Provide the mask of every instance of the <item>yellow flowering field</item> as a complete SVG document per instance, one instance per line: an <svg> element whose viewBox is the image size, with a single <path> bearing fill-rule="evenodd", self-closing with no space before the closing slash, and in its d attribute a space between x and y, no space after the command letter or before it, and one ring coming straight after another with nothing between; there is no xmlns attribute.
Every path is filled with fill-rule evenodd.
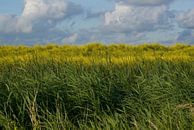
<svg viewBox="0 0 194 130"><path fill-rule="evenodd" d="M27 46L0 46L0 129L16 130L29 129L51 129L56 130L60 129L107 130L151 130L184 130L182 129L190 130L194 129L194 47L191 45L177 44L166 46L158 44L144 44L138 45L116 44L105 45L97 43L83 45L58 45L54 44Z"/></svg>

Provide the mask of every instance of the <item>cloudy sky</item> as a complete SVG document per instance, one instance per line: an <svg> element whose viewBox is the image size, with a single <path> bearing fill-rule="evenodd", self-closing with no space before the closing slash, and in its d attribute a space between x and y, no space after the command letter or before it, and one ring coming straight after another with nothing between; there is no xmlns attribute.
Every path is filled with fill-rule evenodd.
<svg viewBox="0 0 194 130"><path fill-rule="evenodd" d="M71 43L78 44L90 42L119 43L136 43L155 42L166 43L166 44L178 42L194 43L194 0L0 0L0 44L27 44L29 45L39 43L49 43L53 42L61 44L64 43Z"/></svg>

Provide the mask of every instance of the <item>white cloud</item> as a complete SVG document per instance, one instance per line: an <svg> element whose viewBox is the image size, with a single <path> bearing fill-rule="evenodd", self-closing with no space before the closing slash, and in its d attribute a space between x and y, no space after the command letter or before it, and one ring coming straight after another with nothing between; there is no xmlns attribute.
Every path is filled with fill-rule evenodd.
<svg viewBox="0 0 194 130"><path fill-rule="evenodd" d="M69 2L66 0L25 0L24 10L20 16L2 15L0 15L0 29L1 33L30 33L34 31L34 30L43 29L49 29L53 27L55 27L58 22L67 18L72 15L79 13L80 13L81 9L79 6L72 4L74 3Z"/></svg>
<svg viewBox="0 0 194 130"><path fill-rule="evenodd" d="M108 43L115 42L119 43L122 42L134 43L147 42L152 42L155 40L147 36L148 33L153 33L157 32L157 34L170 30L172 30L173 24L172 20L174 17L173 13L170 10L169 12L169 8L168 4L174 0L167 1L165 0L139 1L141 0L133 1L132 0L129 2L135 2L132 4L126 3L122 0L122 2L118 0L116 4L115 2L115 7L113 11L109 11L104 13L104 23L98 27L93 29L87 30L83 30L77 33L78 35L76 39L76 42L85 43L85 42L96 41L100 41ZM158 37L157 40L164 41L164 37ZM140 1L142 6L138 5L136 4Z"/></svg>
<svg viewBox="0 0 194 130"><path fill-rule="evenodd" d="M71 35L67 37L66 36L63 40L62 38L62 43L75 43L76 42L78 38L78 34L76 33L75 33Z"/></svg>
<svg viewBox="0 0 194 130"><path fill-rule="evenodd" d="M109 43L112 42L128 42L135 43L147 41L153 41L153 37L157 36L156 40L162 40L167 39L164 35L160 35L162 31L164 33L169 31L174 32L172 27L175 22L171 20L174 19L173 13L169 9L169 4L176 0L116 0L115 7L112 11L108 11L93 13L87 13L87 18L83 21L82 25L78 24L76 29L72 28L70 24L71 23L79 22L79 19L83 16L71 19L71 17L82 12L81 7L70 2L70 0L25 0L23 12L19 16L13 15L0 15L0 35L1 41L6 41L17 43L32 43L58 42L59 43L83 43L93 41L101 41ZM176 19L181 27L189 29L194 28L194 10L179 14ZM183 32L177 39L181 40L185 37L189 38L193 36L193 33ZM85 21L90 18L96 18L91 21ZM86 30L80 30L84 28ZM61 23L64 19L65 21ZM59 25L64 24L61 26Z"/></svg>
<svg viewBox="0 0 194 130"><path fill-rule="evenodd" d="M70 20L72 16L82 13L82 7L66 0L25 0L23 12L19 15L4 15L0 14L0 38L2 43L10 43L8 44L16 43L14 44L20 43L31 44L35 43L39 43L56 42L61 43L63 38L67 36L68 37L71 32L70 32L68 28L59 29L58 26L61 22ZM73 40L73 37L70 37L69 40Z"/></svg>
<svg viewBox="0 0 194 130"><path fill-rule="evenodd" d="M0 32L6 32L7 33L11 31L11 29L14 29L12 28L16 25L14 24L17 20L15 16L7 15L0 15Z"/></svg>
<svg viewBox="0 0 194 130"><path fill-rule="evenodd" d="M138 32L151 31L156 29L169 28L170 22L169 20L170 14L169 10L168 12L168 7L164 5L158 6L149 7L143 6L134 6L118 3L117 3L114 11L105 13L105 22L106 30L109 30L115 32L131 32L133 31Z"/></svg>
<svg viewBox="0 0 194 130"><path fill-rule="evenodd" d="M40 18L55 19L59 19L63 18L66 14L68 7L67 9L68 3L67 4L66 0L48 0L26 0L25 2L25 6L22 15L22 17L26 17L30 20L35 20Z"/></svg>
<svg viewBox="0 0 194 130"><path fill-rule="evenodd" d="M194 9L189 10L184 12L181 12L177 14L176 19L180 28L183 30L178 34L177 39L178 42L185 42L194 44Z"/></svg>
<svg viewBox="0 0 194 130"><path fill-rule="evenodd" d="M180 13L177 17L178 24L181 25L179 26L183 28L194 29L194 9L184 12Z"/></svg>

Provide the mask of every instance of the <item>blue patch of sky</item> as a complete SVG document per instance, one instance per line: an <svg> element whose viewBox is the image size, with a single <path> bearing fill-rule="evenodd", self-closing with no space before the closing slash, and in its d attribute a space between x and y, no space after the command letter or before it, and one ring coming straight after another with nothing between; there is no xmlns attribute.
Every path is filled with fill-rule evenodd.
<svg viewBox="0 0 194 130"><path fill-rule="evenodd" d="M70 0L73 2L81 5L84 9L89 10L93 12L101 12L111 10L114 8L114 3L113 1L103 0Z"/></svg>
<svg viewBox="0 0 194 130"><path fill-rule="evenodd" d="M0 0L0 14L12 14L17 15L21 14L22 10L23 10L24 2L23 0Z"/></svg>
<svg viewBox="0 0 194 130"><path fill-rule="evenodd" d="M173 2L170 7L172 10L183 11L190 10L188 9L193 9L194 7L194 0L177 0Z"/></svg>

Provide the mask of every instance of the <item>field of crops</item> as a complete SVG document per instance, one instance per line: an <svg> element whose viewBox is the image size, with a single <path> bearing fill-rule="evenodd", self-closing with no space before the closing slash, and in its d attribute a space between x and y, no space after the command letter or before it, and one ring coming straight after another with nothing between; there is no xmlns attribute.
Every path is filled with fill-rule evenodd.
<svg viewBox="0 0 194 130"><path fill-rule="evenodd" d="M24 46L0 46L0 129L12 130L33 129L49 129L58 130L71 129L76 130L80 129L87 130L184 130L190 130L194 129L194 46L178 44L170 46L164 46L157 44L131 45L116 45L90 44L81 46L65 45L56 45L36 46L30 47Z"/></svg>

